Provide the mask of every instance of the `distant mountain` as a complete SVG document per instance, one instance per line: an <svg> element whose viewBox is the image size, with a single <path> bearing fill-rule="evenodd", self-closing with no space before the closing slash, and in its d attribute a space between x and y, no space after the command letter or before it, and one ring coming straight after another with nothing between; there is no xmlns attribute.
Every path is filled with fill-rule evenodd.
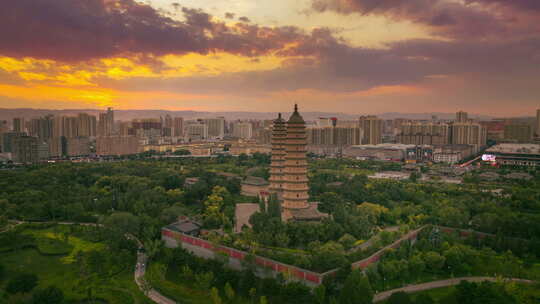
<svg viewBox="0 0 540 304"><path fill-rule="evenodd" d="M223 116L226 120L249 119L256 119L260 120L267 119L272 119L277 117L277 112L213 112L191 111L144 110L115 110L115 119L127 121L137 118L155 118L169 114L174 117L183 117L189 119L205 118ZM0 109L0 119L10 121L15 117L33 118L50 114L53 115L73 115L83 112L96 116L104 110L92 109L80 109L58 110L21 108L19 109ZM434 114L440 119L451 119L455 118L455 113L408 113L390 112L376 115L384 119L393 119L397 118L414 119L431 119ZM350 114L331 112L304 112L303 110L302 114L305 120L315 120L320 117L336 117L341 120L356 120L362 114ZM470 118L486 120L494 118L486 115L475 114L469 114ZM290 113L283 113L284 117L290 116Z"/></svg>

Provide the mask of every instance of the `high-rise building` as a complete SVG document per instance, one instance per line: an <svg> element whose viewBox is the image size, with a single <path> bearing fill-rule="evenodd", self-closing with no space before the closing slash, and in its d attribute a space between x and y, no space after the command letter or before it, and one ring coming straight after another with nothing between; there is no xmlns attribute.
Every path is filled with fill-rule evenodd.
<svg viewBox="0 0 540 304"><path fill-rule="evenodd" d="M206 124L202 123L196 123L192 124L189 124L187 128L187 135L190 141L197 141L204 140L208 139L209 136L208 127Z"/></svg>
<svg viewBox="0 0 540 304"><path fill-rule="evenodd" d="M540 139L540 109L536 110L536 137L539 137Z"/></svg>
<svg viewBox="0 0 540 304"><path fill-rule="evenodd" d="M119 132L119 136L129 136L132 131L132 126L131 122L121 122L120 125ZM133 133L130 135L134 135L134 133Z"/></svg>
<svg viewBox="0 0 540 304"><path fill-rule="evenodd" d="M59 136L61 137L54 137L49 140L49 153L50 157L62 158L62 157L66 156L67 152L67 139L63 136Z"/></svg>
<svg viewBox="0 0 540 304"><path fill-rule="evenodd" d="M15 139L19 137L25 136L27 135L26 133L6 132L1 134L1 141L2 147L1 151L5 153L12 153Z"/></svg>
<svg viewBox="0 0 540 304"><path fill-rule="evenodd" d="M66 152L67 156L85 156L90 154L90 142L89 137L73 137L67 139L66 148Z"/></svg>
<svg viewBox="0 0 540 304"><path fill-rule="evenodd" d="M136 119L131 122L131 127L133 128L129 132L130 136L132 134L138 137L147 137L145 138L160 137L162 134L162 129L163 123L162 125L161 119L155 119L152 118L148 119Z"/></svg>
<svg viewBox="0 0 540 304"><path fill-rule="evenodd" d="M162 136L167 137L172 137L173 135L173 120L171 116L167 114L163 120L162 131Z"/></svg>
<svg viewBox="0 0 540 304"><path fill-rule="evenodd" d="M13 119L13 132L20 133L24 132L26 131L25 118L21 117L18 117Z"/></svg>
<svg viewBox="0 0 540 304"><path fill-rule="evenodd" d="M98 136L112 136L114 133L114 112L112 108L108 108L106 113L99 113L98 132Z"/></svg>
<svg viewBox="0 0 540 304"><path fill-rule="evenodd" d="M359 128L363 130L363 135L362 144L367 144L374 145L382 143L382 137L383 121L375 116L361 116L359 119Z"/></svg>
<svg viewBox="0 0 540 304"><path fill-rule="evenodd" d="M282 184L283 184L283 202L282 207L285 209L300 209L309 208L309 204L307 168L308 167L306 153L306 149L307 141L305 127L305 122L298 111L298 107L295 105L294 111L287 123L286 131L287 131L285 143L285 153L284 172Z"/></svg>
<svg viewBox="0 0 540 304"><path fill-rule="evenodd" d="M63 133L66 138L72 138L77 137L78 133L78 125L79 125L77 117L73 117L69 116L68 117L64 117L64 129Z"/></svg>
<svg viewBox="0 0 540 304"><path fill-rule="evenodd" d="M28 132L30 136L39 138L42 141L46 141L53 137L53 115L48 115L43 117L31 119L29 125Z"/></svg>
<svg viewBox="0 0 540 304"><path fill-rule="evenodd" d="M504 130L504 140L511 141L519 143L527 143L531 141L533 137L533 131L531 125L524 123L514 123L505 125Z"/></svg>
<svg viewBox="0 0 540 304"><path fill-rule="evenodd" d="M214 118L204 119L203 121L208 127L208 137L211 138L223 138L225 133L225 118L223 117L216 117L218 118Z"/></svg>
<svg viewBox="0 0 540 304"><path fill-rule="evenodd" d="M500 141L504 139L504 135L505 121L497 120L490 120L488 121L483 121L479 122L487 131L487 140L498 141Z"/></svg>
<svg viewBox="0 0 540 304"><path fill-rule="evenodd" d="M8 124L9 123L5 120L0 120L0 134L3 133L5 133L9 131Z"/></svg>
<svg viewBox="0 0 540 304"><path fill-rule="evenodd" d="M456 114L456 122L462 123L469 122L468 115L468 113L463 111L458 111Z"/></svg>
<svg viewBox="0 0 540 304"><path fill-rule="evenodd" d="M474 153L487 144L487 129L481 125L477 123L466 122L464 123L456 122L451 125L451 144L456 145L471 145L475 147Z"/></svg>
<svg viewBox="0 0 540 304"><path fill-rule="evenodd" d="M357 127L331 127L313 128L307 128L307 143L310 145L333 145L337 146L358 145L362 144L362 130Z"/></svg>
<svg viewBox="0 0 540 304"><path fill-rule="evenodd" d="M184 119L181 117L175 117L173 123L173 136L176 137L183 137L184 133Z"/></svg>
<svg viewBox="0 0 540 304"><path fill-rule="evenodd" d="M64 123L65 121L64 116L55 116L53 119L53 124L52 137L55 138L63 137L64 135Z"/></svg>
<svg viewBox="0 0 540 304"><path fill-rule="evenodd" d="M244 139L251 139L253 135L253 127L251 123L249 122L237 122L234 124L233 131L233 137Z"/></svg>
<svg viewBox="0 0 540 304"><path fill-rule="evenodd" d="M277 119L273 121L271 142L272 146L271 155L270 176L269 180L270 184L269 188L270 192L275 193L280 197L282 196L282 186L284 170L285 160L285 144L287 131L286 129L285 122L282 117L280 112Z"/></svg>
<svg viewBox="0 0 540 304"><path fill-rule="evenodd" d="M79 113L77 117L77 136L80 137L95 137L97 134L97 120L95 116L87 114L88 113Z"/></svg>
<svg viewBox="0 0 540 304"><path fill-rule="evenodd" d="M133 136L111 136L107 137L98 137L96 141L96 154L101 155L125 155L136 154L142 152L141 146L140 146L138 137Z"/></svg>
<svg viewBox="0 0 540 304"><path fill-rule="evenodd" d="M13 141L12 154L13 152L13 161L17 163L34 163L39 161L38 144L38 138L29 136L18 136Z"/></svg>
<svg viewBox="0 0 540 304"><path fill-rule="evenodd" d="M400 131L398 134L398 142L403 144L424 145L445 145L450 143L450 126L445 123L436 123L430 122L426 123L420 122L410 122L401 124Z"/></svg>

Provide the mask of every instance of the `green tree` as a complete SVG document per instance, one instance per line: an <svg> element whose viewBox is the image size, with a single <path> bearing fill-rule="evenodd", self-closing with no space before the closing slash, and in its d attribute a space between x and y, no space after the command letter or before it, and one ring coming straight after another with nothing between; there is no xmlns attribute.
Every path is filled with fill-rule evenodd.
<svg viewBox="0 0 540 304"><path fill-rule="evenodd" d="M333 213L335 210L337 206L345 204L344 203L343 199L341 196L334 192L326 192L319 196L320 205L319 203L319 210L322 212L329 213Z"/></svg>
<svg viewBox="0 0 540 304"><path fill-rule="evenodd" d="M162 250L163 246L163 241L158 239L152 240L150 239L144 242L144 247L146 251L146 253L149 259L152 259Z"/></svg>
<svg viewBox="0 0 540 304"><path fill-rule="evenodd" d="M123 235L129 233L135 235L139 232L139 219L134 215L128 212L118 212L111 215L104 220L103 224L108 228Z"/></svg>
<svg viewBox="0 0 540 304"><path fill-rule="evenodd" d="M50 286L44 289L38 290L33 294L32 299L32 303L35 304L58 304L62 303L64 299L64 295L61 289L58 288L54 286Z"/></svg>
<svg viewBox="0 0 540 304"><path fill-rule="evenodd" d="M418 276L424 271L426 267L425 263L420 254L419 254L412 256L409 261L409 266L412 271L412 273L414 276Z"/></svg>
<svg viewBox="0 0 540 304"><path fill-rule="evenodd" d="M371 288L370 284L367 278L358 270L353 270L346 280L340 294L339 299L339 304L371 304L373 297L373 292Z"/></svg>
<svg viewBox="0 0 540 304"><path fill-rule="evenodd" d="M206 290L208 290L210 287L214 279L214 276L212 272L207 272L205 273L196 274L195 276L195 280L199 289Z"/></svg>
<svg viewBox="0 0 540 304"><path fill-rule="evenodd" d="M228 301L231 303L234 301L235 297L235 292L233 288L231 286L229 282L228 281L225 285L224 289L225 295Z"/></svg>
<svg viewBox="0 0 540 304"><path fill-rule="evenodd" d="M34 274L20 274L9 280L6 287L6 292L10 294L20 293L24 293L28 292L32 290L37 286L38 282L38 277Z"/></svg>
<svg viewBox="0 0 540 304"><path fill-rule="evenodd" d="M348 249L352 248L352 247L356 241L356 239L351 235L347 233L340 238L338 242L346 249Z"/></svg>
<svg viewBox="0 0 540 304"><path fill-rule="evenodd" d="M211 299L213 304L221 304L222 302L222 300L219 294L219 292L217 288L216 287L212 287L211 292Z"/></svg>
<svg viewBox="0 0 540 304"><path fill-rule="evenodd" d="M274 194L272 194L269 199L268 202L268 208L267 212L270 217L277 218L281 219L281 205L276 195Z"/></svg>
<svg viewBox="0 0 540 304"><path fill-rule="evenodd" d="M435 302L432 297L428 294L424 293L420 294L415 298L415 304L435 304Z"/></svg>
<svg viewBox="0 0 540 304"><path fill-rule="evenodd" d="M318 286L313 290L313 291L317 304L324 304L326 300L326 287L322 284Z"/></svg>
<svg viewBox="0 0 540 304"><path fill-rule="evenodd" d="M424 255L424 259L427 267L429 269L432 271L439 271L444 266L445 262L445 258L438 253L433 251L429 251Z"/></svg>
<svg viewBox="0 0 540 304"><path fill-rule="evenodd" d="M402 291L400 291L392 294L391 295L388 299L386 303L389 304L413 304L413 303L408 294Z"/></svg>

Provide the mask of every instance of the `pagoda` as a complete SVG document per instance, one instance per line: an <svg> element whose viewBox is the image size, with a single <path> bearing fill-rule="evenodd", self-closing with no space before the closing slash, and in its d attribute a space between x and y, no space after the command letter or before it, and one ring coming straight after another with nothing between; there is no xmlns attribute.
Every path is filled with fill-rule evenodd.
<svg viewBox="0 0 540 304"><path fill-rule="evenodd" d="M280 114L274 122L272 138L272 159L271 164L270 191L277 194L279 199L282 200L282 220L319 220L329 215L321 213L317 210L318 203L309 202L309 181L307 176L308 166L306 152L307 140L305 122L298 110L298 106L295 104L294 111L286 123L283 120Z"/></svg>
<svg viewBox="0 0 540 304"><path fill-rule="evenodd" d="M270 174L269 183L270 181L269 191L276 194L278 198L281 198L283 190L282 188L283 174L285 158L285 143L287 132L285 122L282 118L281 113L279 113L278 118L273 121L272 135L271 142L272 147L271 152L271 157Z"/></svg>

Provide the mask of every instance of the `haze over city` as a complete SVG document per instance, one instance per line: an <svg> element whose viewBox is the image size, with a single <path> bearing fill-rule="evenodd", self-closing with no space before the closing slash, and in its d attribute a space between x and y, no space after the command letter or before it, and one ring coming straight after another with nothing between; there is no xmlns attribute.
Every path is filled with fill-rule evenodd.
<svg viewBox="0 0 540 304"><path fill-rule="evenodd" d="M78 109L82 108L151 109L208 111L287 111L294 102L299 102L306 111L342 112L360 114L436 112L453 113L458 110L495 116L529 116L540 104L540 51L540 3L534 0L503 1L499 0L417 0L409 1L337 0L266 1L254 0L214 1L54 0L18 0L5 3L0 14L0 108Z"/></svg>

